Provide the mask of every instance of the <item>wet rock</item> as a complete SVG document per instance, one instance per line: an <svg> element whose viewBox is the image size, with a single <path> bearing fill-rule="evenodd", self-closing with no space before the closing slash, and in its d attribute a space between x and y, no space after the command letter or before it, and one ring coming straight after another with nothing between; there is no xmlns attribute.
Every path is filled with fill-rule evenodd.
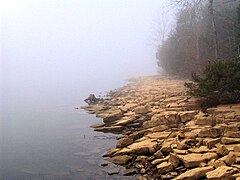
<svg viewBox="0 0 240 180"><path fill-rule="evenodd" d="M162 174L169 172L173 170L173 168L172 164L167 162L164 162L158 165L157 166L158 171L161 175Z"/></svg>
<svg viewBox="0 0 240 180"><path fill-rule="evenodd" d="M234 168L225 166L221 166L217 168L216 169L206 173L206 175L207 179L214 180L233 180L234 178L230 173L230 171Z"/></svg>
<svg viewBox="0 0 240 180"><path fill-rule="evenodd" d="M109 161L115 164L119 165L123 165L127 164L128 161L132 159L132 157L128 155L123 155L119 156L115 156L110 158Z"/></svg>
<svg viewBox="0 0 240 180"><path fill-rule="evenodd" d="M111 132L112 133L116 133L116 134L121 132L124 128L123 126L112 126L110 127L103 127L95 128L94 131L105 132L106 133Z"/></svg>
<svg viewBox="0 0 240 180"><path fill-rule="evenodd" d="M101 164L99 165L104 167L109 165L109 161L103 160L99 163Z"/></svg>
<svg viewBox="0 0 240 180"><path fill-rule="evenodd" d="M106 124L102 122L98 123L95 124L90 126L92 128L97 128L105 126Z"/></svg>
<svg viewBox="0 0 240 180"><path fill-rule="evenodd" d="M213 170L214 168L210 166L211 167L205 167L195 168L187 171L183 173L177 177L176 176L176 180L195 180L205 177L208 172Z"/></svg>
<svg viewBox="0 0 240 180"><path fill-rule="evenodd" d="M122 138L118 140L116 146L118 148L122 148L127 146L133 143L134 142L133 139L129 138Z"/></svg>
<svg viewBox="0 0 240 180"><path fill-rule="evenodd" d="M132 169L124 169L123 172L124 177L125 176L129 176L134 174L138 171L134 168L130 168Z"/></svg>
<svg viewBox="0 0 240 180"><path fill-rule="evenodd" d="M120 169L116 167L112 168L108 168L104 170L108 173L106 174L110 175L119 174Z"/></svg>

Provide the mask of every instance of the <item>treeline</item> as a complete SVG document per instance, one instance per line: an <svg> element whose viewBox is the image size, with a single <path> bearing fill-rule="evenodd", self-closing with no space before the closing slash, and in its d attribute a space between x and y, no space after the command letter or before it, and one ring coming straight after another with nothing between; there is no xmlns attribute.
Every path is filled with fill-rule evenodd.
<svg viewBox="0 0 240 180"><path fill-rule="evenodd" d="M189 0L191 1L183 0L172 0L172 2L176 2L176 4L182 7L177 14L177 18L175 27L171 31L166 39L161 42L157 51L158 65L164 69L167 73L179 75L188 76L192 74L201 72L208 63L217 59L233 60L239 58L240 52L240 0Z"/></svg>

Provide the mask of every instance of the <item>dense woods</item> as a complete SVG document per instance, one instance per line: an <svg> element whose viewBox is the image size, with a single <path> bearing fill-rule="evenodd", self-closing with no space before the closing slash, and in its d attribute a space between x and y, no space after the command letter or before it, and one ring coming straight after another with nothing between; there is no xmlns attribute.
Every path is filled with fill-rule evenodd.
<svg viewBox="0 0 240 180"><path fill-rule="evenodd" d="M172 0L173 4L181 7L176 16L177 20L174 29L173 27L167 38L162 41L157 51L158 65L164 69L167 73L185 76L189 76L193 73L201 73L206 65L210 62L221 59L230 60L237 60L239 57L240 31L240 0L193 0L189 1L183 0Z"/></svg>

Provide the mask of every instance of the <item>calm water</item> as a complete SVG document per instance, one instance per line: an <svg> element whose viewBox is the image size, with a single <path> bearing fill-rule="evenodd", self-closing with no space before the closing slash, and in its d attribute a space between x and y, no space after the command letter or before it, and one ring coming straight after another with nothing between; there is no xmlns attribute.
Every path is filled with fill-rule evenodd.
<svg viewBox="0 0 240 180"><path fill-rule="evenodd" d="M101 155L109 148L115 145L116 135L94 132L89 126L102 120L92 115L86 114L82 109L74 109L74 107L84 104L81 102L83 98L79 93L79 97L72 97L66 98L69 96L62 97L62 104L55 104L51 101L48 105L44 105L35 99L27 97L27 94L24 94L26 101L20 101L19 93L14 99L13 94L9 93L5 96L3 116L3 150L2 170L1 168L2 175L1 179L7 180L18 179L98 179L106 179L121 178L117 176L108 176L103 167L100 166L100 163L103 159ZM64 99L69 100L68 105L64 104ZM69 98L74 103L75 98L75 104L71 104ZM55 102L61 102L60 100Z"/></svg>

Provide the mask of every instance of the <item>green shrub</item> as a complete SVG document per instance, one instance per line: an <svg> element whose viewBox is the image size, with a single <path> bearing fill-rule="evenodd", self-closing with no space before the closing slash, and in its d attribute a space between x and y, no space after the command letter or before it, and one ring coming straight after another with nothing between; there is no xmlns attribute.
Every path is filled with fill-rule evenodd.
<svg viewBox="0 0 240 180"><path fill-rule="evenodd" d="M185 85L189 90L190 94L195 96L202 97L204 102L205 106L212 106L220 104L233 103L240 102L240 61L226 60L218 60L220 61L215 61L208 64L205 69L201 75L193 75L193 83L185 83Z"/></svg>

